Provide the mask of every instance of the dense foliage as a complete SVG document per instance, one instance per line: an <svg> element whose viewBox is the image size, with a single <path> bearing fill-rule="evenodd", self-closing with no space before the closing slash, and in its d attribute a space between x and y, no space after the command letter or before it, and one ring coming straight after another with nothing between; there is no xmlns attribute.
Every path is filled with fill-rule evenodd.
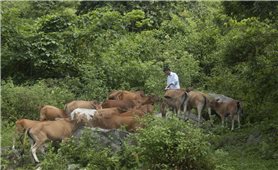
<svg viewBox="0 0 278 170"><path fill-rule="evenodd" d="M188 87L207 92L219 93L243 101L244 109L244 126L251 127L265 122L269 123L277 121L278 111L278 37L278 3L274 1L268 2L253 2L227 1L201 2L197 1L181 2L144 2L130 1L126 2L92 1L3 1L1 5L1 84L2 88L1 99L2 128L10 132L11 126L16 119L23 118L38 119L38 108L46 103L62 108L66 102L75 99L94 100L103 101L109 92L114 89L143 90L149 94L162 95L166 78L162 71L163 65L169 65L172 70L178 74L183 88ZM148 168L160 168L185 166L182 161L175 157L171 158L174 165L166 163L159 165L155 163L152 167L147 156L154 153L143 152L138 154L146 155L141 159L148 163L141 165ZM117 164L116 160L104 159L106 153L99 153L101 158L112 167ZM145 142L139 140L139 148L146 148L154 141ZM182 134L172 133L164 133L178 139ZM4 146L11 145L7 140L2 140ZM144 140L144 131L137 136ZM262 145L261 147L271 148L273 145ZM171 141L183 146L183 142ZM147 130L145 137L153 132ZM276 155L277 145L276 149L271 154ZM54 153L52 159L58 159ZM162 144L167 141L156 141ZM277 126L272 127L277 130Z"/></svg>
<svg viewBox="0 0 278 170"><path fill-rule="evenodd" d="M132 134L127 139L123 150L118 152L114 152L109 148L105 148L98 142L98 139L91 135L90 131L86 131L89 133L84 133L80 139L74 139L62 145L57 154L54 153L48 154L42 164L42 168L50 169L56 167L64 166L67 164L77 164L83 168L96 169L176 169L215 169L215 164L214 155L207 140L209 136L205 134L199 129L190 124L186 124L176 118L165 120L152 117L148 117L144 120L146 127L138 133ZM65 167L61 167L61 169L65 169ZM61 165L61 159L63 163Z"/></svg>

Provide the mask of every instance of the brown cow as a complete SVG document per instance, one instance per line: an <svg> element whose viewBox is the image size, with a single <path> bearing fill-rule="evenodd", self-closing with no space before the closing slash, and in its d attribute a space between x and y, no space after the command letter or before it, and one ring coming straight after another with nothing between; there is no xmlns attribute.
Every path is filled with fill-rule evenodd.
<svg viewBox="0 0 278 170"><path fill-rule="evenodd" d="M242 112L242 107L240 101L236 100L233 99L224 101L218 98L211 101L211 108L216 111L216 113L221 117L222 123L223 128L224 126L225 117L229 116L230 117L232 121L232 125L231 130L234 130L234 119L237 119L238 123L238 128L240 128L240 115Z"/></svg>
<svg viewBox="0 0 278 170"><path fill-rule="evenodd" d="M200 123L201 117L201 112L205 107L208 108L209 115L211 118L211 111L209 103L209 99L206 94L200 92L181 89L174 89L172 90L167 90L164 95L164 100L161 106L161 108L162 116L165 117L165 108L167 105L173 108L175 113L180 114L183 110L184 114L184 119L189 118L189 113L187 112L190 112L192 108L196 108L198 113L198 123Z"/></svg>
<svg viewBox="0 0 278 170"><path fill-rule="evenodd" d="M15 124L16 128L15 131L15 135L13 139L13 144L12 148L15 149L15 143L16 137L23 133L28 129L33 127L35 125L41 122L39 121L32 120L26 119L20 119L18 120L17 120ZM22 141L21 143L23 143Z"/></svg>
<svg viewBox="0 0 278 170"><path fill-rule="evenodd" d="M145 113L145 114L148 113L153 113L154 109L154 106L151 104L144 104L146 105L142 105L136 108L136 109L141 111Z"/></svg>
<svg viewBox="0 0 278 170"><path fill-rule="evenodd" d="M133 108L139 104L139 102L134 100L107 100L103 102L101 106L103 107L101 108L108 108L117 107L127 110L131 108Z"/></svg>
<svg viewBox="0 0 278 170"><path fill-rule="evenodd" d="M145 112L139 109L131 109L127 111L120 114L122 116L137 116L141 117L145 115Z"/></svg>
<svg viewBox="0 0 278 170"><path fill-rule="evenodd" d="M115 129L119 128L123 126L126 126L127 130L130 131L134 131L138 128L140 127L138 122L136 116L124 115L108 115L98 112L93 116L92 117L92 125L95 127L97 127L105 129Z"/></svg>
<svg viewBox="0 0 278 170"><path fill-rule="evenodd" d="M118 108L114 107L112 108L106 108L98 110L96 111L99 113L106 115L118 115L122 113L128 111L126 109Z"/></svg>
<svg viewBox="0 0 278 170"><path fill-rule="evenodd" d="M56 141L60 141L66 138L67 138L71 137L75 130L82 126L86 123L86 120L81 119L84 117L79 117L77 114L77 118L75 120L61 119L54 121L47 121L47 123L43 122L36 124L28 130L28 135L30 139L34 141L34 144L31 145L31 152L33 157L36 163L40 162L39 161L36 154L36 150L42 146L47 140Z"/></svg>
<svg viewBox="0 0 278 170"><path fill-rule="evenodd" d="M43 106L40 110L40 121L49 120L55 120L57 118L65 118L69 116L65 113L65 111L56 107L50 105L47 105Z"/></svg>
<svg viewBox="0 0 278 170"><path fill-rule="evenodd" d="M182 107L184 103L187 98L187 92L185 90L179 89L169 89L171 90L167 90L164 95L164 99L161 105L161 112L163 117L167 116L166 115L166 109L165 111L166 106L173 108L174 112L179 115L181 111Z"/></svg>
<svg viewBox="0 0 278 170"><path fill-rule="evenodd" d="M118 91L113 91L113 92L109 94L108 99L115 100L140 100L143 96L144 98L144 93L141 91L135 91L137 92L129 91L124 91L120 90Z"/></svg>
<svg viewBox="0 0 278 170"><path fill-rule="evenodd" d="M74 110L78 108L94 109L96 109L97 110L102 108L100 104L95 101L87 101L81 100L77 100L66 104L65 107L65 111L67 115L68 113L68 115Z"/></svg>
<svg viewBox="0 0 278 170"><path fill-rule="evenodd" d="M192 108L196 108L198 113L198 122L200 125L201 117L201 113L204 108L207 108L210 120L212 120L211 117L210 99L209 99L208 95L205 94L201 92L195 91L190 91L189 93L188 91L188 96L185 102L184 103L184 107L185 118L187 117L188 119L189 115L189 114Z"/></svg>

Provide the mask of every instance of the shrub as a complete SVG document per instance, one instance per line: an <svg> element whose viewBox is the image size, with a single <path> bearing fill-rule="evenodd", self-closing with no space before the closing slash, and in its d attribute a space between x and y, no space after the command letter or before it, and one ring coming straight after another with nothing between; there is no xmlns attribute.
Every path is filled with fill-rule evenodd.
<svg viewBox="0 0 278 170"><path fill-rule="evenodd" d="M47 104L55 106L59 108L63 108L66 100L67 101L75 96L67 90L59 87L48 88L44 83L40 82L37 83L32 86L26 86L22 85L20 86L14 85L12 81L2 82L2 108L1 106L2 112L2 120L6 120L10 122L16 120L20 118L37 119L39 118L39 110L41 106Z"/></svg>
<svg viewBox="0 0 278 170"><path fill-rule="evenodd" d="M149 118L143 121L146 127L132 137L135 142L136 140L136 145L131 145L127 144L124 156L122 158L127 160L130 162L126 162L126 166L130 167L135 165L139 166L144 169L213 169L215 165L214 165L213 161L210 156L212 155L208 141L208 135L204 135L200 129L196 127L189 123L185 123L181 121L176 118L171 118L166 120L158 118Z"/></svg>
<svg viewBox="0 0 278 170"><path fill-rule="evenodd" d="M95 137L91 135L90 131L85 131L80 138L73 138L64 143L61 144L61 147L56 154L53 151L46 155L46 156L42 162L42 169L50 169L60 167L63 169L65 169L61 167L61 161L52 161L55 160L61 159L64 164L78 164L78 166L90 169L115 169L118 165L118 158L115 153L114 156L109 148L104 148L101 144L96 141L98 141Z"/></svg>

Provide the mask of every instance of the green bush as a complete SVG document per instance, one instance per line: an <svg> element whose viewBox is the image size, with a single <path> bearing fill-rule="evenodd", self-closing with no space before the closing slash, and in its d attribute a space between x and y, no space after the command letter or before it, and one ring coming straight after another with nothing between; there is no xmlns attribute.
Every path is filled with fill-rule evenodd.
<svg viewBox="0 0 278 170"><path fill-rule="evenodd" d="M59 87L48 88L44 83L40 82L37 83L32 86L25 86L23 85L19 86L15 85L12 81L2 81L2 107L1 105L2 112L2 120L9 121L14 121L21 118L35 119L36 121L39 117L39 111L40 107L47 104L55 106L59 108L63 108L65 103L70 100L74 98L74 95L67 90Z"/></svg>
<svg viewBox="0 0 278 170"><path fill-rule="evenodd" d="M145 128L133 134L126 138L122 150L114 152L108 147L102 146L98 139L91 135L91 131L85 131L79 139L74 138L64 143L62 143L60 148L56 153L52 151L48 153L42 161L42 168L47 169L60 166L61 161L52 161L60 158L64 164L71 165L76 165L80 168L99 169L198 169L216 169L216 162L220 168L222 163L215 161L215 154L211 149L208 140L209 135L205 135L200 128L193 126L192 124L186 123L175 118L168 119L154 118L151 116L143 120Z"/></svg>
<svg viewBox="0 0 278 170"><path fill-rule="evenodd" d="M61 163L62 159L63 168L66 164L69 165L76 165L76 164L80 167L91 169L114 169L119 166L118 161L119 159L116 154L113 154L109 148L104 148L101 144L97 142L98 140L92 136L90 131L86 131L80 138L73 138L64 143L62 143L60 148L56 154L53 150L47 154L41 164L43 169L50 169L59 167L63 169ZM53 161L58 160L60 161Z"/></svg>
<svg viewBox="0 0 278 170"><path fill-rule="evenodd" d="M214 169L215 165L214 164L212 153L208 141L208 135L203 134L201 130L191 124L182 122L176 118L170 118L166 120L158 118L149 118L144 120L146 127L138 133L134 134L133 139L136 143L136 145L131 145L127 144L123 159L129 160L126 165L129 168L136 165L143 169Z"/></svg>

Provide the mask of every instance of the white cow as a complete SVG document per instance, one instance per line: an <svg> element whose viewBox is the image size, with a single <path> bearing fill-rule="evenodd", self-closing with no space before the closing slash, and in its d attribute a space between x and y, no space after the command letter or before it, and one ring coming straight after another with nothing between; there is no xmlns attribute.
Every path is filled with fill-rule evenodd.
<svg viewBox="0 0 278 170"><path fill-rule="evenodd" d="M77 114L86 115L86 117L88 121L92 119L92 118L96 112L98 110L92 109L78 108L74 110L70 113L71 119L72 120L73 120Z"/></svg>

